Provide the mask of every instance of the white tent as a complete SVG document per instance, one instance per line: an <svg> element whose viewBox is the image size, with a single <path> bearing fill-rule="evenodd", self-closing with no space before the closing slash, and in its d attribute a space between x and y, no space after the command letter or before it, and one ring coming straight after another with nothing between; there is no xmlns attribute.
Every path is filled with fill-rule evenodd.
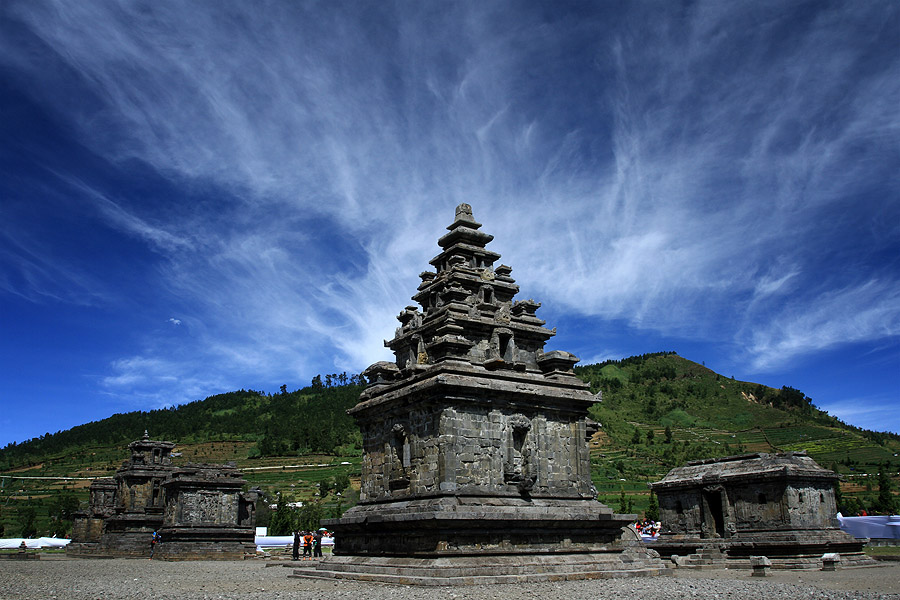
<svg viewBox="0 0 900 600"><path fill-rule="evenodd" d="M900 539L900 516L896 515L890 516L879 516L845 517L838 513L838 517L840 524L842 530L857 538L894 539Z"/></svg>
<svg viewBox="0 0 900 600"><path fill-rule="evenodd" d="M27 549L51 548L64 548L72 540L64 539L45 537L36 539L14 538L0 539L0 549L15 549L20 548L24 540Z"/></svg>
<svg viewBox="0 0 900 600"><path fill-rule="evenodd" d="M269 548L284 547L292 547L293 543L293 535L289 536L256 536L255 540L258 551ZM333 538L329 537L322 537L322 546L329 546L334 544Z"/></svg>

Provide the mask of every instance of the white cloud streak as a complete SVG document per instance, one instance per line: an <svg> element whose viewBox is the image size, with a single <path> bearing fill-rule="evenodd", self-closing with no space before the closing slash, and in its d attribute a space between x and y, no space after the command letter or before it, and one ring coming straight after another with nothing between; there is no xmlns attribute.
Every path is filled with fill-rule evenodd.
<svg viewBox="0 0 900 600"><path fill-rule="evenodd" d="M33 76L34 94L61 112L91 150L122 169L139 162L189 190L210 189L214 199L167 214L155 210L148 197L113 198L99 185L68 179L111 227L140 237L162 255L156 285L179 302L191 346L171 356L171 339L149 340L147 348L115 363L104 385L123 394L155 386L167 390L231 384L226 373L258 373L261 378L334 369L357 370L386 355L380 341L392 334L395 316L411 295L457 202L470 202L527 294L576 312L673 335L707 338L743 347L757 370L850 342L897 336L900 307L897 272L848 253L860 245L884 252L898 232L883 223L900 222L897 136L900 57L870 57L884 32L879 2L796 16L789 5L701 3L681 14L569 17L545 22L531 9L505 15L477 5L331 7L276 2L250 11L245 3L17 3L6 8L52 57L55 68L40 70L46 55L0 42L7 65ZM871 182L894 194L885 204L867 195L860 182ZM53 98L74 89L80 101L59 107ZM844 240L840 232L850 226L865 239ZM857 222L869 215L878 221L867 233ZM180 360L195 365L198 375L176 368Z"/></svg>
<svg viewBox="0 0 900 600"><path fill-rule="evenodd" d="M823 410L847 423L853 424L859 427L876 431L886 431L885 425L893 423L896 416L896 397L880 396L864 396L851 398L836 402L821 405L817 407Z"/></svg>
<svg viewBox="0 0 900 600"><path fill-rule="evenodd" d="M765 371L778 366L777 361L785 356L808 355L823 349L877 339L895 338L900 336L900 289L896 284L870 280L865 285L822 293L816 302L784 310L768 323L759 325L754 332L752 343L747 349L757 371Z"/></svg>

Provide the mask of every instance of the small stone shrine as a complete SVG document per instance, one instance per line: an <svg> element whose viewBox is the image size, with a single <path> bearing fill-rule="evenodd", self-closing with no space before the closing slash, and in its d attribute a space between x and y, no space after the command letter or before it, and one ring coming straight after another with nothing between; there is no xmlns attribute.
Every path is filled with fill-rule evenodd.
<svg viewBox="0 0 900 600"><path fill-rule="evenodd" d="M834 490L840 476L821 467L803 452L790 452L782 454L752 454L691 462L672 470L660 481L649 485L658 498L662 531L651 547L680 566L697 567L711 565L750 569L752 557L767 557L774 569L821 567L823 554L839 553L844 566L873 564L862 552L863 540L858 540L839 529Z"/></svg>
<svg viewBox="0 0 900 600"><path fill-rule="evenodd" d="M163 542L157 546L156 556L169 559L215 558L220 559L241 558L245 552L254 552L255 515L254 510L256 494L252 492L241 493L241 487L246 483L238 470L226 465L187 465L181 468L172 464L171 453L175 445L171 442L150 440L146 431L143 438L128 445L131 455L113 477L94 480L91 485L88 511L76 513L72 531L72 542L67 546L66 555L84 557L149 557L152 532L160 531Z"/></svg>
<svg viewBox="0 0 900 600"><path fill-rule="evenodd" d="M72 541L66 549L67 555L84 556L149 556L151 534L162 525L164 504L163 500L162 483L175 468L170 457L175 444L170 442L150 440L146 431L143 438L129 444L130 457L117 471L114 478L104 478L93 481L90 488L90 503L87 513L76 513L72 531Z"/></svg>
<svg viewBox="0 0 900 600"><path fill-rule="evenodd" d="M598 425L588 419L588 408L599 400L573 372L577 357L564 351L543 352L544 343L554 335L535 314L540 304L531 300L514 301L518 288L507 265L494 266L500 255L484 248L494 237L480 231L469 206L462 203L448 232L438 242L442 250L430 263L436 270L423 272L414 305L406 307L398 317L401 325L386 346L394 352L396 361L375 363L364 372L370 383L350 412L362 429L364 449L360 503L338 519L323 522L335 535L335 555L311 568L295 570L294 576L348 578L423 585L469 584L612 577L659 574L665 567L655 553L646 551L628 526L637 516L618 515L598 501L591 481L588 439Z"/></svg>
<svg viewBox="0 0 900 600"><path fill-rule="evenodd" d="M226 560L241 559L247 554L255 554L255 508L256 494L252 492L242 493L241 488L246 483L240 471L229 465L189 464L173 471L163 483L165 506L163 524L159 531L163 542L159 546L157 552L160 558L177 560L190 559L213 559Z"/></svg>

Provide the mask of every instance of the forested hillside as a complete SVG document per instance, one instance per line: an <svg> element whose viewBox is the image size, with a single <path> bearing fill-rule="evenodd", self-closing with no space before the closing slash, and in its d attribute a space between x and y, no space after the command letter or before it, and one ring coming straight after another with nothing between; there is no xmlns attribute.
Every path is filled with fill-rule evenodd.
<svg viewBox="0 0 900 600"><path fill-rule="evenodd" d="M846 476L846 512L851 513L862 507L881 510L875 489L877 474L884 471L896 477L900 462L900 435L869 431L850 426L815 407L813 400L797 389L787 386L778 389L726 377L669 351L578 367L575 372L596 391L603 391L603 401L591 407L591 416L603 425L593 444L594 480L605 502L624 510L619 501L635 501L638 509L647 501L646 482L659 478L671 468L692 460L752 452L807 451L818 463ZM633 492L636 497L625 500L621 492Z"/></svg>
<svg viewBox="0 0 900 600"><path fill-rule="evenodd" d="M125 446L148 430L152 438L175 441L180 455L175 461L220 462L235 460L250 484L260 486L268 499L303 500L324 514L345 509L352 503L353 490L324 499L328 489L358 488L361 448L361 433L346 412L356 403L363 386L361 377L335 374L315 377L310 386L289 393L285 386L276 394L245 390L226 393L169 409L124 413L0 449L0 532L64 532L73 510L86 503L91 478L111 475L126 457ZM813 400L800 391L787 386L777 389L726 377L669 351L578 367L576 373L604 398L590 409L591 417L603 425L592 441L592 476L601 500L622 513L648 509L650 498L647 483L662 477L670 468L690 460L743 453L805 450L823 466L845 475L840 504L846 515L861 509L892 512L900 453L900 435L865 431L845 424L815 407Z"/></svg>
<svg viewBox="0 0 900 600"><path fill-rule="evenodd" d="M362 444L359 430L345 411L355 404L362 388L359 377L343 373L314 378L310 386L289 393L284 385L279 393L271 394L249 390L243 390L216 395L194 402L166 409L116 414L108 418L5 447L0 452L0 470L36 464L57 456L76 452L85 448L120 447L140 437L146 429L153 439L164 439L183 444L219 440L256 442L250 451L251 456L296 456L308 453L351 453Z"/></svg>

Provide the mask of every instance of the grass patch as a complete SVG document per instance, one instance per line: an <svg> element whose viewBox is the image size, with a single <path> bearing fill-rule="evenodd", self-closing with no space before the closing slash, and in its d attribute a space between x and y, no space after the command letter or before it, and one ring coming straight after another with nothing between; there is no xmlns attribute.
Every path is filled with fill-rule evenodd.
<svg viewBox="0 0 900 600"><path fill-rule="evenodd" d="M690 415L683 410L679 409L674 409L659 420L660 425L665 426L689 427L695 424L696 420Z"/></svg>
<svg viewBox="0 0 900 600"><path fill-rule="evenodd" d="M863 550L867 556L895 556L900 558L900 546L865 546Z"/></svg>

